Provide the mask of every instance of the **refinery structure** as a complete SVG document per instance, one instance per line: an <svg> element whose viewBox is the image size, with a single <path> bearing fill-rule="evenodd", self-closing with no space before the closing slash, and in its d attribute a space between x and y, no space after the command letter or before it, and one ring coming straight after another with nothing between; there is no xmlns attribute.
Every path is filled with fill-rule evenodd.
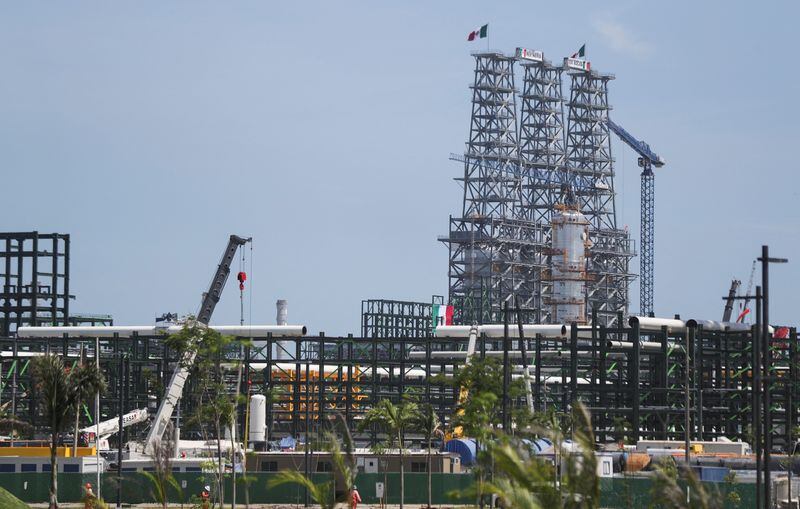
<svg viewBox="0 0 800 509"><path fill-rule="evenodd" d="M500 323L503 304L515 300L528 323L586 322L594 316L605 326L617 325L629 309L630 259L636 254L628 232L617 227L609 116L608 85L614 76L593 71L588 60L565 58L563 65L552 65L541 52L519 48L513 57L494 52L476 53L469 136L465 152L451 157L464 163L462 211L458 217L451 217L449 234L443 240L449 247L449 299L456 312L457 323ZM586 223L587 229L569 226ZM565 79L569 94L563 93ZM570 239L574 233L583 238Z"/></svg>
<svg viewBox="0 0 800 509"><path fill-rule="evenodd" d="M446 296L433 296L429 303L374 298L361 303L361 334L338 337L310 333L284 300L278 300L276 320L260 315L262 325L212 325L212 314L239 251L249 239L231 235L193 323L250 341L247 347L225 351L225 362L241 367L220 375L228 392L249 397L239 407L233 437L239 437L238 447L264 452L283 440L301 441L322 430L330 416L340 415L361 446L376 442L376 432L358 427L367 411L383 399L414 399L431 404L454 440L452 420L464 393L448 381L473 357L502 359L506 383L524 379L525 395L502 403L503 418L521 406L535 413L553 409L566 413L579 400L591 411L598 442L612 442L622 421L637 440L673 441L753 440L753 430L769 430L765 439L751 444L756 452L788 451L794 445L800 387L796 328L768 324L767 300L758 288L760 327L731 317L653 316L653 171L664 161L609 119L609 86L615 76L594 71L588 61L570 57L555 65L540 52L519 48L513 56L491 51L475 53L470 122L465 151L450 156L464 166L456 179L463 187L463 208L449 219L449 232L439 239L447 247ZM100 364L111 388L81 414L81 427L120 448L129 443L131 466L173 427L183 439L199 439L198 430L181 420L191 386L192 355L167 348L163 339L187 324L173 315L150 325L120 325L107 315L75 315L70 310L70 235L21 232L0 234L0 403L42 432L47 426L35 403L36 393L29 366L34 357L55 352L71 364L83 359ZM612 132L638 149L642 171L641 295L638 303L631 300L632 260L637 254L631 234L617 223ZM764 251L764 288L771 259ZM710 289L708 298L719 299L720 289ZM237 275L244 292L246 276Z"/></svg>

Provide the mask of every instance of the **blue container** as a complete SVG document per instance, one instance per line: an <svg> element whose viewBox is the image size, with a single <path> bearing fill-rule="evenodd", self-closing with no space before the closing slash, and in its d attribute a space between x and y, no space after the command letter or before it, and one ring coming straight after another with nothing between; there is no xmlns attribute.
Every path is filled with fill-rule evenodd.
<svg viewBox="0 0 800 509"><path fill-rule="evenodd" d="M730 469L725 467L721 467L701 466L700 469L700 480L708 482L724 482L725 476L729 473Z"/></svg>
<svg viewBox="0 0 800 509"><path fill-rule="evenodd" d="M452 439L445 444L444 451L458 454L460 457L462 466L471 466L475 464L476 460L476 442L474 439L462 438L457 439Z"/></svg>

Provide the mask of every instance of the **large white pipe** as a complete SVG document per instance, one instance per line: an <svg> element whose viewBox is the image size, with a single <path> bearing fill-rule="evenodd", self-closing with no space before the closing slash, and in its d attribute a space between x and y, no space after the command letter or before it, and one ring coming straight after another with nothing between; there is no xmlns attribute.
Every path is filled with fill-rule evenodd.
<svg viewBox="0 0 800 509"><path fill-rule="evenodd" d="M640 330L651 331L658 331L665 327L669 333L682 333L686 332L687 327L695 327L702 326L705 331L720 331L743 332L749 331L753 325L733 322L722 322L710 320L691 319L686 321L675 319L652 317L631 316L628 323L632 327L638 323ZM770 327L770 333L775 331Z"/></svg>
<svg viewBox="0 0 800 509"><path fill-rule="evenodd" d="M532 338L538 335L548 338L565 338L569 337L569 328L565 325L527 324L523 326L523 333L526 338ZM437 337L460 338L467 338L473 326L452 325L450 326L440 326L436 328L435 334ZM479 335L482 334L487 337L498 338L504 337L504 325L500 324L477 325ZM519 337L518 327L515 325L509 325L508 334L510 338L514 339Z"/></svg>
<svg viewBox="0 0 800 509"><path fill-rule="evenodd" d="M707 320L690 319L686 322L687 326L696 328L701 325L704 331L725 331L738 332L736 331L746 332L751 330L752 325L750 324L731 322L722 322ZM774 332L771 326L770 328L770 332Z"/></svg>
<svg viewBox="0 0 800 509"><path fill-rule="evenodd" d="M655 331L660 331L663 327L667 327L667 332L674 333L681 333L686 331L686 322L679 319L675 319L652 317L633 316L629 318L629 326L634 327L638 324L640 330Z"/></svg>
<svg viewBox="0 0 800 509"><path fill-rule="evenodd" d="M17 337L24 338L53 338L66 336L71 337L91 337L112 338L116 333L120 337L127 338L137 334L143 336L152 336L178 333L183 329L179 324L166 327L146 326L42 326L38 327L26 326L19 327L17 331ZM251 326L229 325L211 325L210 328L225 335L253 338L266 338L270 334L274 337L297 337L306 335L308 329L303 325L255 325Z"/></svg>

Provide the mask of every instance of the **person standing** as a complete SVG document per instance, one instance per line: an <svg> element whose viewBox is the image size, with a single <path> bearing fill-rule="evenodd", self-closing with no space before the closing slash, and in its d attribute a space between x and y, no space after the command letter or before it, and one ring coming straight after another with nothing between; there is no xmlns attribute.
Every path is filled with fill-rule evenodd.
<svg viewBox="0 0 800 509"><path fill-rule="evenodd" d="M86 483L84 487L84 509L94 509L95 505L96 497L93 492L91 483Z"/></svg>
<svg viewBox="0 0 800 509"><path fill-rule="evenodd" d="M356 485L353 485L353 486L351 490L350 505L351 509L357 509L358 503L360 503L362 500L359 493Z"/></svg>

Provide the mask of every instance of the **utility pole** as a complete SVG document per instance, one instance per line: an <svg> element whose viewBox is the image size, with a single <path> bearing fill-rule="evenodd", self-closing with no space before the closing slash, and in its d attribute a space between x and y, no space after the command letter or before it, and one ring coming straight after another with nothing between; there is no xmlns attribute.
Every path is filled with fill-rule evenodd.
<svg viewBox="0 0 800 509"><path fill-rule="evenodd" d="M771 507L771 467L770 463L772 442L771 435L771 393L770 389L772 380L771 373L771 335L769 331L769 263L789 263L787 258L770 258L768 245L762 245L762 256L758 258L762 265L762 284L763 290L762 301L762 318L761 322L763 351L764 389L764 410L765 430L764 443L765 505L766 509Z"/></svg>

